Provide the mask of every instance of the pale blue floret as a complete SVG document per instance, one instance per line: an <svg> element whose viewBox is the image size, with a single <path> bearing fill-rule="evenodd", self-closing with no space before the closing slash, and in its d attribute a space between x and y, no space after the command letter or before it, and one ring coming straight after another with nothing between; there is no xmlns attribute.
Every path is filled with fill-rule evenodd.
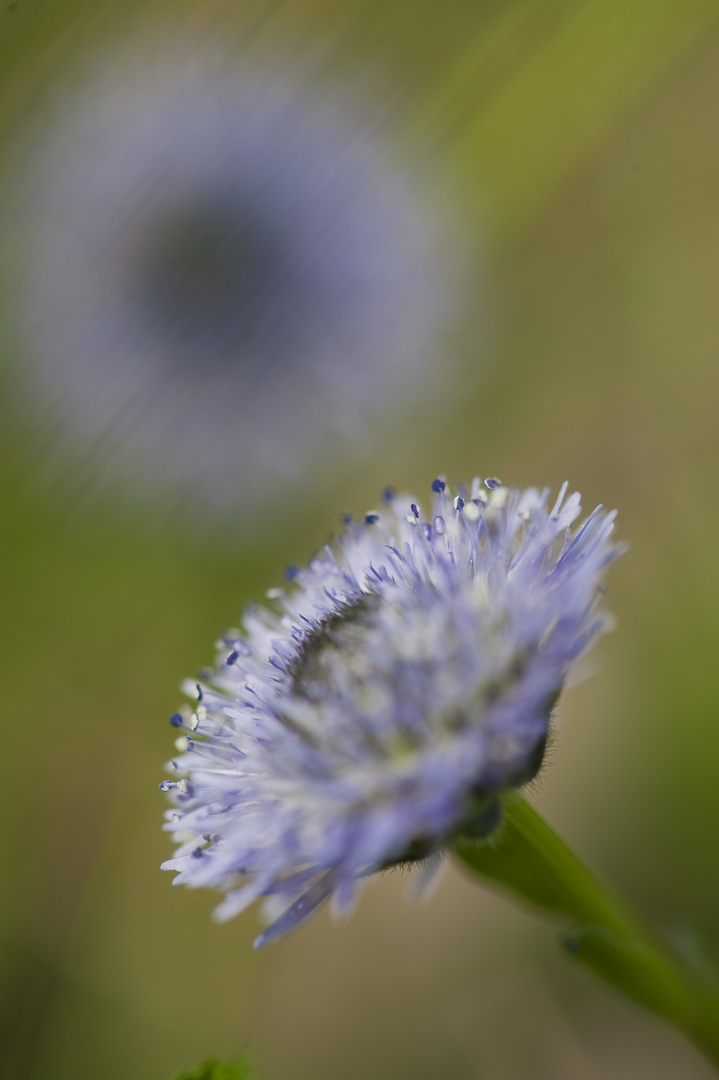
<svg viewBox="0 0 719 1080"><path fill-rule="evenodd" d="M621 549L610 541L614 516L598 507L579 528L580 495L566 496L566 483L552 507L547 489L509 490L491 478L453 496L442 478L432 483L432 509L426 514L413 499L384 493L381 508L346 526L334 549L328 547L304 569L291 568L289 587L268 592L274 608L254 607L246 613L243 628L222 640L215 673L203 684L191 684L199 703L185 718L179 756L170 767L181 779L162 783L177 803L165 825L181 846L163 868L180 871L174 882L219 888L227 893L216 914L227 919L259 897L270 897L282 913L256 943L263 944L292 929L330 895L340 910L351 903L359 882L381 867L435 856L455 835L484 835L496 825L497 794L528 781L539 769L548 733L551 710L572 662L607 628L609 618L598 609L600 576Z"/></svg>

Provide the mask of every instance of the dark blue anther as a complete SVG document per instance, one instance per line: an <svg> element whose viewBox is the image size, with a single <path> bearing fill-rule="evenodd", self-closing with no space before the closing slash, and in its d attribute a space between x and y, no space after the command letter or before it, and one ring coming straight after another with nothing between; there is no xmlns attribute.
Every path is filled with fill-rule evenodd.
<svg viewBox="0 0 719 1080"><path fill-rule="evenodd" d="M432 491L436 493L442 493L445 489L446 485L444 481L438 478L433 481L431 485Z"/></svg>
<svg viewBox="0 0 719 1080"><path fill-rule="evenodd" d="M203 699L203 694L202 689L199 683L196 683L197 700L201 702Z"/></svg>
<svg viewBox="0 0 719 1080"><path fill-rule="evenodd" d="M381 497L383 501L390 502L393 500L396 494L395 490L391 487L386 487L382 493Z"/></svg>
<svg viewBox="0 0 719 1080"><path fill-rule="evenodd" d="M294 565L290 565L285 569L284 574L285 579L290 582L295 580L299 573L299 568Z"/></svg>
<svg viewBox="0 0 719 1080"><path fill-rule="evenodd" d="M232 666L238 660L239 654L237 650L233 650L228 656L226 660L226 666Z"/></svg>
<svg viewBox="0 0 719 1080"><path fill-rule="evenodd" d="M176 713L171 716L170 720L170 724L174 727L179 727L183 726L184 720L183 716L179 713Z"/></svg>
<svg viewBox="0 0 719 1080"><path fill-rule="evenodd" d="M502 486L501 482L498 478L490 477L484 480L485 485L488 489L493 490L500 488Z"/></svg>
<svg viewBox="0 0 719 1080"><path fill-rule="evenodd" d="M419 511L417 505L414 503L412 503L410 508L415 518L419 518Z"/></svg>
<svg viewBox="0 0 719 1080"><path fill-rule="evenodd" d="M461 511L464 508L465 502L464 498L458 496L455 503L457 511Z"/></svg>
<svg viewBox="0 0 719 1080"><path fill-rule="evenodd" d="M198 847L192 851L192 857L198 859L203 857L203 851L202 847Z"/></svg>
<svg viewBox="0 0 719 1080"><path fill-rule="evenodd" d="M422 529L426 538L429 539L431 538L432 528L429 523L422 523Z"/></svg>
<svg viewBox="0 0 719 1080"><path fill-rule="evenodd" d="M348 513L341 514L341 520L342 524L346 525L350 525L353 520L353 515Z"/></svg>
<svg viewBox="0 0 719 1080"><path fill-rule="evenodd" d="M373 525L379 521L379 514L369 513L365 515L364 522L367 525Z"/></svg>

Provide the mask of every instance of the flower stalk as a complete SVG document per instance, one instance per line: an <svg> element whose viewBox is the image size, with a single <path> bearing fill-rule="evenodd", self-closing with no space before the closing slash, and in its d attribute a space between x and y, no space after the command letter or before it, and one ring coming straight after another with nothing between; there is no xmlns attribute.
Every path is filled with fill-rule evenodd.
<svg viewBox="0 0 719 1080"><path fill-rule="evenodd" d="M502 826L488 841L460 839L453 846L453 853L467 870L542 910L568 919L571 927L561 938L566 951L619 991L682 1031L719 1068L719 986L689 970L589 868L574 854L522 797L514 793L505 797Z"/></svg>

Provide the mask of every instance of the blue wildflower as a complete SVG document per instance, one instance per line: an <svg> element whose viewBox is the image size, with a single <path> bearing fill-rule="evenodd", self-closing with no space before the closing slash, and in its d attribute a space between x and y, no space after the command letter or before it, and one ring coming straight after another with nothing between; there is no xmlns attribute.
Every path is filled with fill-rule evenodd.
<svg viewBox="0 0 719 1080"><path fill-rule="evenodd" d="M553 506L547 489L508 490L492 477L455 498L443 481L432 483L432 510L425 516L417 501L405 496L385 500L369 524L354 522L304 570L295 569L290 587L268 592L275 610L258 606L247 611L243 629L224 638L214 674L196 689L200 704L186 718L180 756L170 764L178 778L161 784L176 801L165 826L182 846L163 868L180 871L175 883L219 888L227 893L216 913L221 920L235 914L259 897L269 897L279 917L257 941L261 945L292 929L328 896L345 909L368 873L399 863L426 860L435 866L444 845L460 834L485 835L498 824L498 793L531 780L542 761L552 709L572 662L607 628L608 620L598 607L600 576L621 549L610 541L614 516L598 508L576 529L581 500L564 486Z"/></svg>
<svg viewBox="0 0 719 1080"><path fill-rule="evenodd" d="M237 507L241 497L294 488L312 463L332 461L327 445L366 446L366 421L384 410L393 415L437 387L441 376L434 356L452 304L446 229L380 132L377 121L307 70L229 54L206 42L192 49L163 44L152 50L120 49L86 71L73 94L53 93L51 129L30 126L11 213L19 222L18 247L25 262L18 306L23 312L19 346L25 355L24 376L33 406L60 421L73 447L99 448L97 458L148 485L192 494L192 502Z"/></svg>

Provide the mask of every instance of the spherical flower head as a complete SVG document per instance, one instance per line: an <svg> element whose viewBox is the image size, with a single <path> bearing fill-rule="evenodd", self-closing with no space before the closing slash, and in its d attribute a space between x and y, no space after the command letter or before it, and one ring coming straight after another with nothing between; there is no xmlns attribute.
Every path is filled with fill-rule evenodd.
<svg viewBox="0 0 719 1080"><path fill-rule="evenodd" d="M219 888L227 893L216 914L227 919L258 897L267 897L278 918L258 940L260 945L290 930L331 894L338 910L347 907L367 874L393 865L423 860L434 867L444 846L460 835L486 836L498 823L499 795L532 779L541 764L553 707L571 665L609 624L598 605L602 572L621 549L610 541L614 516L598 507L579 528L580 498L563 487L553 506L547 490L509 490L491 477L453 496L442 479L434 480L430 514L413 499L385 493L382 506L357 523L349 518L335 548L326 548L305 570L290 568L288 589L269 590L273 608L255 607L246 612L243 629L222 639L216 670L204 683L191 686L199 699L195 712L174 715L181 755L169 764L176 778L160 785L174 795L166 826L181 846L164 868L180 871L174 882Z"/></svg>
<svg viewBox="0 0 719 1080"><path fill-rule="evenodd" d="M366 453L368 428L383 414L394 416L439 390L438 341L457 311L456 249L446 222L386 130L375 104L300 64L244 50L236 55L205 38L190 46L168 36L154 47L121 44L87 63L73 91L53 93L49 124L27 124L15 183L6 198L6 226L14 245L12 296L23 406L41 417L73 455L90 456L92 474L129 476L134 490L164 491L211 511L240 511L245 522L257 502L302 489L301 480L342 448L348 455Z"/></svg>

